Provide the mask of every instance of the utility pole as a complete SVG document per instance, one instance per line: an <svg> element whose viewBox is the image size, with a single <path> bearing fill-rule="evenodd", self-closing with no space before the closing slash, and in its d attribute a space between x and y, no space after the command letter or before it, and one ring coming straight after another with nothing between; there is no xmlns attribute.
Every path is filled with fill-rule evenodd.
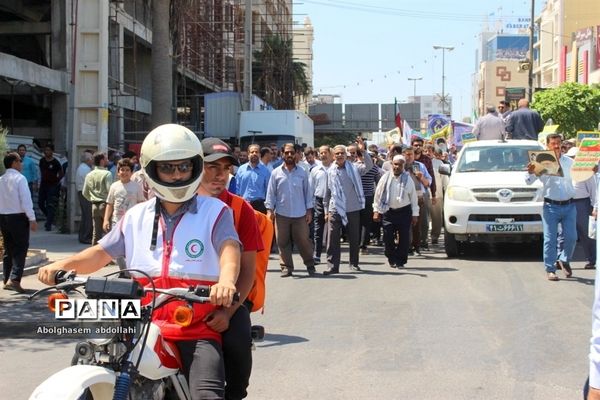
<svg viewBox="0 0 600 400"><path fill-rule="evenodd" d="M416 98L416 82L423 79L422 77L414 78L410 78L409 76L408 80L411 81L413 81L413 101L415 101L414 98Z"/></svg>
<svg viewBox="0 0 600 400"><path fill-rule="evenodd" d="M245 0L245 11L244 34L244 72L243 95L243 111L250 111L251 106L252 86L252 0Z"/></svg>
<svg viewBox="0 0 600 400"><path fill-rule="evenodd" d="M450 51L454 50L454 46L444 46L434 45L433 48L437 50L441 49L442 51L442 91L441 96L442 114L446 115L445 106L446 102L445 89L445 52L446 50Z"/></svg>

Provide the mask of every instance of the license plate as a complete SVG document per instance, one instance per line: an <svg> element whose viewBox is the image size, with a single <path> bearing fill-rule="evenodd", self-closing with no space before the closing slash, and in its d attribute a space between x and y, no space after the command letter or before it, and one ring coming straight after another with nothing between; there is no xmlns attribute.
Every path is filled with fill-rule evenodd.
<svg viewBox="0 0 600 400"><path fill-rule="evenodd" d="M523 224L487 224L486 227L486 231L491 232L522 232L523 230Z"/></svg>

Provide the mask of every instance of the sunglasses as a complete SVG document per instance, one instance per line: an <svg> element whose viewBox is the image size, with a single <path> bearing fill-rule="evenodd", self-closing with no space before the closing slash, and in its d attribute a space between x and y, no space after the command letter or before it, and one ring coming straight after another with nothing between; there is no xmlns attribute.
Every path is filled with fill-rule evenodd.
<svg viewBox="0 0 600 400"><path fill-rule="evenodd" d="M185 173L192 170L193 166L192 162L188 162L184 162L179 164L171 164L167 163L161 164L157 164L156 168L158 172L165 174L170 175L174 174L177 169L181 173Z"/></svg>

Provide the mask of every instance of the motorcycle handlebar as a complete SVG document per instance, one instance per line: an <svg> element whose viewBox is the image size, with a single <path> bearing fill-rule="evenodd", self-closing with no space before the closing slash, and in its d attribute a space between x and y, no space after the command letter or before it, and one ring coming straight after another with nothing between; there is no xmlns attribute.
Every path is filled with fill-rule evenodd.
<svg viewBox="0 0 600 400"><path fill-rule="evenodd" d="M166 288L156 289L156 292L165 295L172 297L176 297L185 300L198 303L206 303L210 302L210 286L204 285L196 285L198 286L186 288ZM54 280L56 284L55 286L48 287L37 292L32 295L31 298L41 293L51 289L64 290L70 290L78 286L81 286L87 283L89 277L78 277L75 272L60 270L55 275ZM239 302L239 293L234 293L233 303ZM144 293L153 292L154 288L149 287L144 288Z"/></svg>

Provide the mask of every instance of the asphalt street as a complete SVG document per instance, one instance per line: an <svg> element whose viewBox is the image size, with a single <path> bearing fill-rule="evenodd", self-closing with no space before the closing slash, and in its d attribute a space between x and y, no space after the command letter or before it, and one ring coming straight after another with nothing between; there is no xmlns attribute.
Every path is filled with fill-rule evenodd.
<svg viewBox="0 0 600 400"><path fill-rule="evenodd" d="M506 246L498 247L478 246L459 259L447 259L440 247L411 258L404 270L390 269L384 261L381 247L374 247L369 255L361 256L362 272L351 272L344 265L339 275L309 278L296 255L296 270L292 278L280 278L277 257L272 255L267 280L267 299L264 313L253 313L253 322L264 326L267 333L264 341L256 344L253 372L248 399L513 399L579 399L587 373L587 357L591 327L594 271L583 270L584 260L575 261L573 278L552 282L546 280L538 250L525 246ZM0 340L1 398L26 399L36 385L52 373L69 364L74 346L68 339L5 339ZM46 318L43 301L28 305L24 296L0 290L0 327L15 317ZM30 289L42 287L32 275L24 279L23 286ZM77 241L74 235L56 235L67 241ZM49 256L69 254L64 252L49 252Z"/></svg>

